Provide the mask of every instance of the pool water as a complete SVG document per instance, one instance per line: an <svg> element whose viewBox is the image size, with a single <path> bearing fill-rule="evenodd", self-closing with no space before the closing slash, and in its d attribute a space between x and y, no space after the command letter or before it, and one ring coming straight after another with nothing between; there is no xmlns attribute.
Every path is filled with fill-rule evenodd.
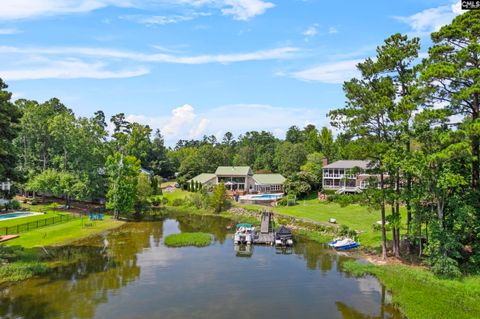
<svg viewBox="0 0 480 319"><path fill-rule="evenodd" d="M26 217L32 216L38 214L38 213L20 212L12 212L14 213L0 214L0 221L2 220L6 220L10 219Z"/></svg>
<svg viewBox="0 0 480 319"><path fill-rule="evenodd" d="M260 195L254 195L250 198L255 199L278 199L282 197L282 195L280 194L264 194Z"/></svg>

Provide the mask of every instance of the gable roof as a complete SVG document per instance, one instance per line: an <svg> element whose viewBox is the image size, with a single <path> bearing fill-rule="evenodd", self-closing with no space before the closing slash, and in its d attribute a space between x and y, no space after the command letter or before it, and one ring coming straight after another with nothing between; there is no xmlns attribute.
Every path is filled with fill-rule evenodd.
<svg viewBox="0 0 480 319"><path fill-rule="evenodd" d="M203 173L194 177L190 180L188 181L189 183L192 179L195 182L200 182L198 183L204 184L215 178L216 178L216 176L215 174L207 173Z"/></svg>
<svg viewBox="0 0 480 319"><path fill-rule="evenodd" d="M285 182L285 177L280 174L256 174L252 176L258 184L263 185L282 184Z"/></svg>
<svg viewBox="0 0 480 319"><path fill-rule="evenodd" d="M363 169L367 169L370 162L371 161L359 160L340 160L335 162L334 162L323 167L324 168L349 168L358 167Z"/></svg>
<svg viewBox="0 0 480 319"><path fill-rule="evenodd" d="M216 171L215 173L218 177L218 175L223 176L242 176L253 175L252 171L249 166L219 166Z"/></svg>

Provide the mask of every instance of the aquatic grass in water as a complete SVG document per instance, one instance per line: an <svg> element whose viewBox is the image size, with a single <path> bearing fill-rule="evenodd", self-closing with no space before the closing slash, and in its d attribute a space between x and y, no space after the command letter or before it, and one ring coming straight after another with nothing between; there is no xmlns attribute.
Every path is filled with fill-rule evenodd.
<svg viewBox="0 0 480 319"><path fill-rule="evenodd" d="M45 263L33 262L14 262L16 263L7 264L0 266L0 283L19 281L41 274L48 272L48 267Z"/></svg>
<svg viewBox="0 0 480 319"><path fill-rule="evenodd" d="M182 233L169 235L165 238L164 242L166 246L173 247L193 246L200 247L204 247L210 245L211 241L211 235L207 233L197 232L193 233Z"/></svg>
<svg viewBox="0 0 480 319"><path fill-rule="evenodd" d="M400 265L394 265L378 266L371 264L365 264L353 261L343 262L343 269L348 272L356 276L375 275L392 293L392 301L397 304L403 314L409 319L442 318L449 319L462 318L479 318L480 310L480 277L476 276L466 277L462 280L452 279L444 279L436 276L428 270Z"/></svg>

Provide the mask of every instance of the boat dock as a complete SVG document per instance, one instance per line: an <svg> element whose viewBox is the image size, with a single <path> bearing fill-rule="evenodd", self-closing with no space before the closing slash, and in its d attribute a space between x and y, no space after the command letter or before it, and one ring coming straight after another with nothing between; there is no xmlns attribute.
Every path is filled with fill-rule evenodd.
<svg viewBox="0 0 480 319"><path fill-rule="evenodd" d="M275 235L274 237L273 224L273 215L271 212L263 211L262 213L260 231L257 235L253 242L254 244L258 244L273 245L274 243Z"/></svg>

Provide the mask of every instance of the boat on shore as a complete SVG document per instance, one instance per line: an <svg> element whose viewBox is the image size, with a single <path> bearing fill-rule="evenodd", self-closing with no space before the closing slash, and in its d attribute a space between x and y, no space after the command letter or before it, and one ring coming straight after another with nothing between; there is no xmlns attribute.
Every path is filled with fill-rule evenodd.
<svg viewBox="0 0 480 319"><path fill-rule="evenodd" d="M253 243L255 236L255 227L251 224L243 223L241 223L236 225L236 231L233 237L234 239L234 244L239 245L244 244L249 245L253 244Z"/></svg>
<svg viewBox="0 0 480 319"><path fill-rule="evenodd" d="M343 239L338 239L328 243L329 246L337 250L344 250L356 248L360 246L361 245L354 240L350 238L345 238Z"/></svg>
<svg viewBox="0 0 480 319"><path fill-rule="evenodd" d="M282 226L276 231L275 236L275 245L278 246L292 246L293 244L293 237L292 233L290 229L284 226Z"/></svg>

